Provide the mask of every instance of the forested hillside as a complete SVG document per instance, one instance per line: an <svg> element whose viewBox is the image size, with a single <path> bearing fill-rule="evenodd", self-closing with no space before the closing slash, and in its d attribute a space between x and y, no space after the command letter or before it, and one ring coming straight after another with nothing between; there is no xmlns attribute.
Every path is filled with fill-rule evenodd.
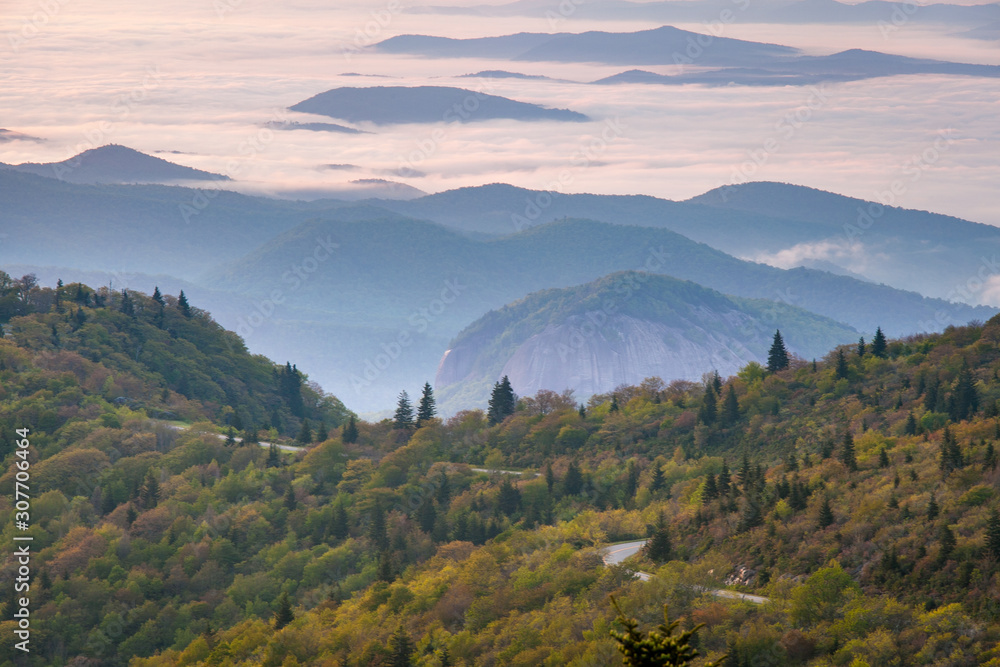
<svg viewBox="0 0 1000 667"><path fill-rule="evenodd" d="M177 300L66 285L56 292L6 280L4 303L22 310L5 322L0 347L0 420L4 439L3 541L12 543L12 428L32 429L33 642L29 665L609 665L622 660L608 631L616 627L610 594L646 629L662 621L663 602L685 628L705 622L696 639L704 657L736 665L1000 665L1000 620L996 448L1000 435L1000 318L930 336L839 348L817 363L791 363L772 353L770 370L752 363L735 376L701 383L647 381L578 403L570 396L546 392L512 401L499 384L490 408L435 418L429 385L415 411L402 399L395 420L361 423L336 401L301 382L301 418L289 378L302 378L297 369L247 355L238 339L215 326L207 315ZM630 566L604 567L599 548L610 542L648 537L656 545L633 566L654 574L650 582L634 581ZM290 454L252 444L252 431L268 427L275 440L293 436L305 447ZM762 605L715 596L714 588L736 588L770 598ZM238 416L246 443L220 437ZM0 622L4 645L12 645L13 620ZM4 597L3 619L10 619L11 599Z"/></svg>

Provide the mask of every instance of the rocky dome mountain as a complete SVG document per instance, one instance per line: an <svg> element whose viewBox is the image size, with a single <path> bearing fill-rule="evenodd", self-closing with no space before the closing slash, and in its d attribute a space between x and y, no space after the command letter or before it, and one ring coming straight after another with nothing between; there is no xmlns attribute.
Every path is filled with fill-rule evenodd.
<svg viewBox="0 0 1000 667"><path fill-rule="evenodd" d="M856 340L859 333L850 327L795 307L770 301L730 297L691 282L658 275L630 271L615 273L585 285L537 292L482 317L457 336L441 360L435 381L442 402L484 401L495 381L506 374L519 395L533 395L542 389L560 392L570 388L579 400L654 376L666 381L681 380L695 381L714 368L723 376L732 375L751 361L764 362L775 328L780 328L791 353L808 358L822 355L830 347Z"/></svg>

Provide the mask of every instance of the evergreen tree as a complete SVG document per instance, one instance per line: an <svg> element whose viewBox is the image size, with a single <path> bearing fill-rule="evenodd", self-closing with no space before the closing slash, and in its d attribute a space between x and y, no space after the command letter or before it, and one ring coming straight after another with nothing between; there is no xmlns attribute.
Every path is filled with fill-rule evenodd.
<svg viewBox="0 0 1000 667"><path fill-rule="evenodd" d="M723 459L722 468L718 477L718 484L717 484L720 496L728 494L730 487L730 474L727 462Z"/></svg>
<svg viewBox="0 0 1000 667"><path fill-rule="evenodd" d="M126 512L126 525L131 526L138 516L138 514L133 504L129 502Z"/></svg>
<svg viewBox="0 0 1000 667"><path fill-rule="evenodd" d="M840 455L840 460L850 472L857 471L858 467L856 457L853 438L849 431L845 433Z"/></svg>
<svg viewBox="0 0 1000 667"><path fill-rule="evenodd" d="M716 421L717 411L716 394L709 384L704 393L702 406L699 412L699 420L706 425L711 425Z"/></svg>
<svg viewBox="0 0 1000 667"><path fill-rule="evenodd" d="M181 290L177 300L178 307L184 317L190 318L192 315L192 311L185 294L183 290Z"/></svg>
<svg viewBox="0 0 1000 667"><path fill-rule="evenodd" d="M285 627L294 620L294 614L291 603L287 592L282 592L278 599L278 608L274 614L274 624L275 630L279 630Z"/></svg>
<svg viewBox="0 0 1000 667"><path fill-rule="evenodd" d="M928 521L934 521L938 517L939 513L939 506L936 500L935 494L932 492L926 508L926 513Z"/></svg>
<svg viewBox="0 0 1000 667"><path fill-rule="evenodd" d="M509 517L514 515L520 507L521 501L521 492L511 483L509 475L505 475L499 490L497 502L497 508L505 515Z"/></svg>
<svg viewBox="0 0 1000 667"><path fill-rule="evenodd" d="M661 515L658 525L653 534L644 547L645 554L649 559L658 564L661 564L671 560L673 554L672 543L669 532L668 526Z"/></svg>
<svg viewBox="0 0 1000 667"><path fill-rule="evenodd" d="M225 445L231 447L235 446L237 444L235 432L234 428L230 425L227 430L227 433L225 441Z"/></svg>
<svg viewBox="0 0 1000 667"><path fill-rule="evenodd" d="M488 405L488 413L487 411L488 423L492 426L501 423L509 416L514 414L516 403L516 399L509 378L505 375L499 382L495 383Z"/></svg>
<svg viewBox="0 0 1000 667"><path fill-rule="evenodd" d="M317 429L316 436L316 442L320 443L324 442L329 439L329 434L328 429L325 422L320 422L319 428Z"/></svg>
<svg viewBox="0 0 1000 667"><path fill-rule="evenodd" d="M451 486L450 481L444 469L439 470L438 484L435 492L435 496L440 507L446 511L450 505L451 497Z"/></svg>
<svg viewBox="0 0 1000 667"><path fill-rule="evenodd" d="M938 566L943 565L951 556L956 545L956 540L953 533L946 524L941 526L938 532L938 538L940 545L937 560Z"/></svg>
<svg viewBox="0 0 1000 667"><path fill-rule="evenodd" d="M436 416L436 403L431 385L425 382L422 393L417 412L416 424L419 427L425 422Z"/></svg>
<svg viewBox="0 0 1000 667"><path fill-rule="evenodd" d="M664 605L664 622L657 629L650 632L648 636L638 630L639 624L636 619L626 617L612 595L611 601L617 612L616 621L625 628L624 632L611 629L610 634L618 644L618 650L623 656L623 664L627 667L686 667L693 664L699 653L694 646L696 633L704 624L698 624L691 629L674 636L674 632L679 625L678 621L669 622L667 607ZM721 667L721 661L705 663L703 667Z"/></svg>
<svg viewBox="0 0 1000 667"><path fill-rule="evenodd" d="M946 474L963 467L964 463L961 451L953 434L949 426L946 426L943 431L940 458L940 469Z"/></svg>
<svg viewBox="0 0 1000 667"><path fill-rule="evenodd" d="M661 466L654 463L653 469L653 473L650 485L650 490L654 492L658 491L664 487L665 483L665 478Z"/></svg>
<svg viewBox="0 0 1000 667"><path fill-rule="evenodd" d="M304 419L302 423L301 428L297 437L298 442L303 445L310 444L313 440L313 434L308 419Z"/></svg>
<svg viewBox="0 0 1000 667"><path fill-rule="evenodd" d="M385 512L380 502L376 501L371 514L371 521L369 526L368 537L374 545L377 550L385 550L388 546L389 542L388 537Z"/></svg>
<svg viewBox="0 0 1000 667"><path fill-rule="evenodd" d="M776 330L771 347L768 354L767 370L773 373L784 369L789 366L789 358L788 353L779 330Z"/></svg>
<svg viewBox="0 0 1000 667"><path fill-rule="evenodd" d="M702 499L703 503L707 503L717 498L719 494L715 476L713 473L709 473L706 478L705 484L702 495Z"/></svg>
<svg viewBox="0 0 1000 667"><path fill-rule="evenodd" d="M958 376L953 394L953 403L951 413L953 421L960 422L972 416L978 409L978 396L973 377L967 361L963 359L963 364Z"/></svg>
<svg viewBox="0 0 1000 667"><path fill-rule="evenodd" d="M876 357L881 358L885 358L887 353L887 343L886 338L880 327L878 327L871 344L871 354Z"/></svg>
<svg viewBox="0 0 1000 667"><path fill-rule="evenodd" d="M581 403L579 406L578 412L580 419L585 419L586 417L586 409L585 405Z"/></svg>
<svg viewBox="0 0 1000 667"><path fill-rule="evenodd" d="M437 513L432 500L428 498L423 502L418 510L418 522L421 528L425 533L430 534L433 530L435 522L437 518Z"/></svg>
<svg viewBox="0 0 1000 667"><path fill-rule="evenodd" d="M414 648L411 640L401 624L400 624L389 640L389 646L391 654L389 663L390 667L411 667Z"/></svg>
<svg viewBox="0 0 1000 667"><path fill-rule="evenodd" d="M284 498L284 507L290 511L294 511L298 505L294 489L290 484L286 491Z"/></svg>
<svg viewBox="0 0 1000 667"><path fill-rule="evenodd" d="M860 337L857 348L857 354L860 359L865 356L866 350L866 346L864 337Z"/></svg>
<svg viewBox="0 0 1000 667"><path fill-rule="evenodd" d="M296 366L287 361L285 367L280 367L279 376L279 391L286 401L290 412L295 416L300 418L304 417L304 402L301 394L302 378L302 374L298 371ZM271 425L277 428L276 424Z"/></svg>
<svg viewBox="0 0 1000 667"><path fill-rule="evenodd" d="M132 299L127 290L123 289L121 292L121 301L119 307L120 312L131 317L135 314L134 304Z"/></svg>
<svg viewBox="0 0 1000 667"><path fill-rule="evenodd" d="M997 463L997 456L993 442L988 442L986 448L984 455L984 469L994 470Z"/></svg>
<svg viewBox="0 0 1000 667"><path fill-rule="evenodd" d="M839 379L847 379L849 376L849 369L845 355L842 349L838 349L837 354L835 370L835 376Z"/></svg>
<svg viewBox="0 0 1000 667"><path fill-rule="evenodd" d="M404 390L399 394L398 398L397 407L394 416L394 428L401 430L408 430L414 426L414 416L413 409L406 391Z"/></svg>
<svg viewBox="0 0 1000 667"><path fill-rule="evenodd" d="M833 524L835 519L828 498L824 498L819 510L818 519L818 525L821 530Z"/></svg>
<svg viewBox="0 0 1000 667"><path fill-rule="evenodd" d="M342 500L339 500L334 510L333 521L331 528L331 532L336 539L341 540L346 539L349 534L349 521L347 513Z"/></svg>
<svg viewBox="0 0 1000 667"><path fill-rule="evenodd" d="M633 459L628 462L626 473L625 496L626 502L631 501L635 496L638 489L639 477L639 471Z"/></svg>
<svg viewBox="0 0 1000 667"><path fill-rule="evenodd" d="M615 413L619 412L620 408L617 398L617 394L612 394L612 397L609 409L609 413Z"/></svg>
<svg viewBox="0 0 1000 667"><path fill-rule="evenodd" d="M729 384L725 400L723 406L722 415L723 423L727 425L733 425L739 420L740 416L739 406L737 396L733 384Z"/></svg>
<svg viewBox="0 0 1000 667"><path fill-rule="evenodd" d="M545 478L548 491L551 496L554 488L555 481L554 473L551 466L551 463L547 463L545 470Z"/></svg>
<svg viewBox="0 0 1000 667"><path fill-rule="evenodd" d="M722 384L721 378L717 370L714 370L710 386L714 392L717 397L721 396Z"/></svg>
<svg viewBox="0 0 1000 667"><path fill-rule="evenodd" d="M439 656L439 667L452 667L452 664L449 651L447 646L443 646L440 651Z"/></svg>
<svg viewBox="0 0 1000 667"><path fill-rule="evenodd" d="M879 451L879 468L887 468L890 464L886 449L883 445Z"/></svg>
<svg viewBox="0 0 1000 667"><path fill-rule="evenodd" d="M276 468L281 466L281 461L278 448L273 442L269 447L268 457L266 461L266 467L272 467Z"/></svg>
<svg viewBox="0 0 1000 667"><path fill-rule="evenodd" d="M574 496L581 492L583 485L583 480L581 472L575 461L571 461L568 466L566 475L563 481L564 491L564 495Z"/></svg>
<svg viewBox="0 0 1000 667"><path fill-rule="evenodd" d="M904 427L904 435L915 435L918 429L917 422L914 415L911 410L908 414L906 423Z"/></svg>
<svg viewBox="0 0 1000 667"><path fill-rule="evenodd" d="M986 538L986 546L989 554L995 559L1000 560L1000 514L995 507L991 512L987 525Z"/></svg>
<svg viewBox="0 0 1000 667"><path fill-rule="evenodd" d="M162 295L157 286L154 286L154 292L152 298L155 302L161 306L161 307L165 305L165 301Z"/></svg>
<svg viewBox="0 0 1000 667"><path fill-rule="evenodd" d="M763 517L761 511L759 498L755 494L747 497L744 502L738 521L737 532L744 532L761 525L763 522Z"/></svg>
<svg viewBox="0 0 1000 667"><path fill-rule="evenodd" d="M358 438L358 431L356 421L354 415L351 415L347 424L343 427L341 439L343 443L349 444L356 443Z"/></svg>
<svg viewBox="0 0 1000 667"><path fill-rule="evenodd" d="M151 467L147 472L139 492L139 501L144 509L150 509L156 506L159 499L159 485L157 477Z"/></svg>

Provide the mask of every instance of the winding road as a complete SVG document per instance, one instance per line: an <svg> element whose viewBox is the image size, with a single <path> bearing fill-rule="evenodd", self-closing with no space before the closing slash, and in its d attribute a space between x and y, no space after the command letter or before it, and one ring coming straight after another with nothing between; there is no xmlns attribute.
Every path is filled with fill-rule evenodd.
<svg viewBox="0 0 1000 667"><path fill-rule="evenodd" d="M601 549L602 557L605 565L612 565L621 564L629 558L637 554L645 544L647 540L639 540L606 546ZM757 604L763 604L769 602L769 598L723 589L709 589L702 587L696 587L707 591L718 597L748 601ZM636 577L642 581L649 581L652 575L639 571L635 571Z"/></svg>

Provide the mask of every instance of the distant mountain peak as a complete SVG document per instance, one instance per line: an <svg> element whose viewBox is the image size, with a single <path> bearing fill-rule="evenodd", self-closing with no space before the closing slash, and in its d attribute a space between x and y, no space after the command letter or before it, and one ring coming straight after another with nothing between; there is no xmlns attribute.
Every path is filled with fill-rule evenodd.
<svg viewBox="0 0 1000 667"><path fill-rule="evenodd" d="M229 177L177 164L122 145L110 144L83 151L77 155L61 162L43 163L24 163L16 165L8 165L11 169L75 183L90 184L169 183L204 180L227 181Z"/></svg>

